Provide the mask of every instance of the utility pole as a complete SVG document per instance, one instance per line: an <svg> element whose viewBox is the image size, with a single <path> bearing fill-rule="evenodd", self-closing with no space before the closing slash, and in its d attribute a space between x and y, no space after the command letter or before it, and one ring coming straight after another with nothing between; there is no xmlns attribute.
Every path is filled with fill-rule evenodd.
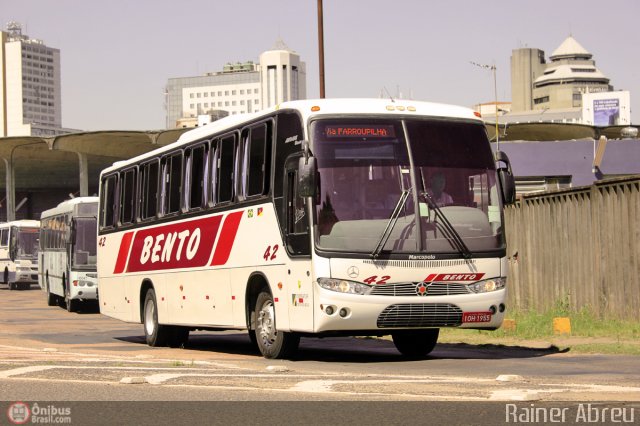
<svg viewBox="0 0 640 426"><path fill-rule="evenodd" d="M324 55L324 47L323 24L323 0L317 0L318 18L318 34L319 56L319 69L320 91L320 98L323 99L325 98L325 90Z"/></svg>
<svg viewBox="0 0 640 426"><path fill-rule="evenodd" d="M496 65L489 65L481 64L470 61L471 64L478 67L487 69L491 70L493 74L494 86L495 110L495 121L496 143L496 150L499 151L499 135L498 112L498 107L497 88Z"/></svg>

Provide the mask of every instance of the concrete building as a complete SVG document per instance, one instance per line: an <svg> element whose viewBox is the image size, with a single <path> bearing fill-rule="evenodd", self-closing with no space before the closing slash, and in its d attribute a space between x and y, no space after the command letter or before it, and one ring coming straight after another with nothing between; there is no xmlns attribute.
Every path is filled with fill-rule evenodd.
<svg viewBox="0 0 640 426"><path fill-rule="evenodd" d="M582 107L582 95L588 93L608 92L613 90L608 78L597 68L591 54L570 35L551 55L549 64L545 62L544 53L541 49L517 49L512 52L511 63L512 87L512 112L532 110L550 110Z"/></svg>
<svg viewBox="0 0 640 426"><path fill-rule="evenodd" d="M279 40L272 50L261 53L258 64L251 61L225 65L221 72L212 72L201 76L170 78L166 87L166 128L190 127L229 115L255 112L282 102L306 98L306 76L305 63L301 61L299 56ZM203 120L202 116L208 116Z"/></svg>
<svg viewBox="0 0 640 426"><path fill-rule="evenodd" d="M33 39L22 33L21 25L16 22L8 22L7 31L0 31L0 136L52 136L69 132L62 129L61 118L61 97L60 50L46 46L42 40Z"/></svg>
<svg viewBox="0 0 640 426"><path fill-rule="evenodd" d="M512 107L510 112L499 117L499 123L546 122L578 123L593 125L630 125L630 92L614 91L609 79L597 68L592 54L576 41L573 37L569 36L551 55L547 63L544 51L534 48L521 48L512 51L511 64Z"/></svg>

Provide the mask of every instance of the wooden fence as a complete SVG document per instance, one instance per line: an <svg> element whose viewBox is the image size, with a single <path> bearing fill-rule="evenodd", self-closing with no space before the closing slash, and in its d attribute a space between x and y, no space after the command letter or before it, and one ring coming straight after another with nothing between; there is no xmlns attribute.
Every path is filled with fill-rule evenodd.
<svg viewBox="0 0 640 426"><path fill-rule="evenodd" d="M586 306L601 318L613 318L631 320L640 320L640 175L628 178L612 179L596 183L592 186L523 196L516 205L508 207L505 211L509 262L508 298L510 307L543 311L559 301L568 302L571 309L578 310Z"/></svg>

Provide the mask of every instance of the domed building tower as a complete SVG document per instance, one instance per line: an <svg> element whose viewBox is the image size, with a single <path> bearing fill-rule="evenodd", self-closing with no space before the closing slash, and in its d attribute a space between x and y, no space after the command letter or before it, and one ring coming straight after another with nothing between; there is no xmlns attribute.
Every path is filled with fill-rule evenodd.
<svg viewBox="0 0 640 426"><path fill-rule="evenodd" d="M609 80L596 66L591 54L570 35L550 56L550 62L546 64L543 74L534 80L532 94L532 109L536 110L572 108L580 108L582 104L582 94L613 91L613 87L609 84Z"/></svg>

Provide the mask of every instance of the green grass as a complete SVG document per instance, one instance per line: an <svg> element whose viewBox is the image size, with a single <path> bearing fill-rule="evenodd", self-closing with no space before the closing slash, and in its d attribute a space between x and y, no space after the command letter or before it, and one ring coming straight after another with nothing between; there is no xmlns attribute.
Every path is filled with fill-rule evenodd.
<svg viewBox="0 0 640 426"><path fill-rule="evenodd" d="M487 343L496 344L527 344L527 341L534 341L538 344L546 342L567 348L572 351L584 353L612 353L640 355L640 322L611 319L600 319L587 307L573 311L565 299L556 302L552 308L544 312L526 311L511 311L507 313L506 318L516 320L516 330L510 330L503 328L493 331L454 329L441 329L440 342L461 342L477 344ZM553 320L557 317L569 317L571 326L571 334L555 335L553 331Z"/></svg>

